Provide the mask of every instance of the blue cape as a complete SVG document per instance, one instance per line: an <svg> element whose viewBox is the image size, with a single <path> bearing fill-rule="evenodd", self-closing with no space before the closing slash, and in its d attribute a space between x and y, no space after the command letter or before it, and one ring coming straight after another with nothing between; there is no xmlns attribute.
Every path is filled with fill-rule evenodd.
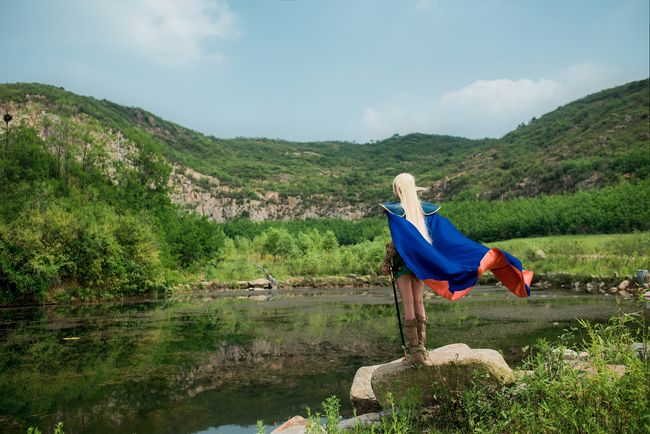
<svg viewBox="0 0 650 434"><path fill-rule="evenodd" d="M532 280L532 272L523 270L521 262L513 256L499 249L491 249L469 239L462 234L445 218L438 215L439 206L422 202L422 206L426 216L426 222L433 244L428 243L413 224L406 220L399 202L380 204L386 212L394 245L408 267L431 288L440 295L454 301L466 294L477 282L480 275L489 269L508 289L521 298L530 295L530 284Z"/></svg>

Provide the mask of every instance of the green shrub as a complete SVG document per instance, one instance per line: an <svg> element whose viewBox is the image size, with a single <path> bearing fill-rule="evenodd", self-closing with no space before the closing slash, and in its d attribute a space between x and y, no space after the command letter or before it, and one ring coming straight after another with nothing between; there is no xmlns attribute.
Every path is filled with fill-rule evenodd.
<svg viewBox="0 0 650 434"><path fill-rule="evenodd" d="M513 387L484 387L477 381L472 389L461 393L442 386L437 386L438 407L427 423L434 432L547 433L557 432L620 433L641 433L650 431L650 364L636 356L630 345L640 343L647 352L649 345L650 329L639 314L623 314L610 320L608 324L593 324L580 320L581 327L566 331L556 345L540 340L524 363L523 369L530 372ZM573 348L579 351L586 351L588 356L579 370L563 360L564 351ZM575 346L575 333L586 333L585 344ZM610 368L611 364L626 365L624 376Z"/></svg>

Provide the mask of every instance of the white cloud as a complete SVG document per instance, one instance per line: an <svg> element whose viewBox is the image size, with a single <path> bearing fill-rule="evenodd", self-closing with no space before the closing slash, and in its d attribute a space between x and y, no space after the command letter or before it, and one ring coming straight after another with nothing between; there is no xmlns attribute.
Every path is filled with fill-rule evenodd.
<svg viewBox="0 0 650 434"><path fill-rule="evenodd" d="M367 136L372 139L384 138L396 133L404 134L412 132L447 134L475 138L490 136L500 136L512 129L518 124L540 114L540 109L548 111L556 107L558 98L562 91L562 86L554 81L542 79L537 82L527 79L515 81L504 79L498 80L480 80L459 90L443 94L438 100L427 103L417 102L412 98L403 95L396 100L385 104L381 108L369 107L364 110L363 121Z"/></svg>
<svg viewBox="0 0 650 434"><path fill-rule="evenodd" d="M203 61L225 61L225 57L207 46L217 40L234 38L242 34L238 24L239 19L237 15L229 10L228 4L222 0L118 0L109 2L99 2L95 5L110 25L111 37L114 41L161 64L172 66L190 66Z"/></svg>
<svg viewBox="0 0 650 434"><path fill-rule="evenodd" d="M490 80L480 80L465 87L458 91L445 93L438 102L439 108L448 109L457 108L489 113L502 113L542 105L547 101L555 99L562 89L561 85L553 81L542 79L537 83L529 79L523 79L516 81L506 79Z"/></svg>
<svg viewBox="0 0 650 434"><path fill-rule="evenodd" d="M607 68L592 64L577 64L559 74L557 81L548 79L533 80L529 79L511 80L507 79L487 80L479 80L458 90L445 93L437 99L428 99L411 95L401 95L394 99L386 102L379 107L368 107L364 110L362 121L364 128L363 141L386 138L396 133L403 134L414 132L456 135L470 138L499 137L512 130L520 123L529 121L533 116L538 117L572 101L598 91L641 78L617 69Z"/></svg>

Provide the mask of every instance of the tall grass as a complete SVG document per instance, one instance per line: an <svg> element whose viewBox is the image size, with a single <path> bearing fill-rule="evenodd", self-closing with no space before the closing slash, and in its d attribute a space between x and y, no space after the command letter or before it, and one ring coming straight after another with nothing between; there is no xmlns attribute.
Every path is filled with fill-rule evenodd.
<svg viewBox="0 0 650 434"><path fill-rule="evenodd" d="M629 234L552 236L536 238L525 238L491 243L489 247L496 247L506 251L521 260L525 268L537 273L573 273L603 275L635 275L637 269L650 269L650 231ZM540 249L545 254L537 253Z"/></svg>
<svg viewBox="0 0 650 434"><path fill-rule="evenodd" d="M460 396L442 388L439 392L442 397L434 417L427 421L433 432L446 433L466 432L521 433L650 433L650 365L647 360L637 356L631 344L639 343L647 355L650 331L638 313L616 316L606 324L592 324L581 320L581 327L568 330L555 345L542 340L535 346L533 354L526 359L524 367L528 372L513 388L487 388L476 386ZM588 356L583 362L564 362L563 353L569 348L587 352ZM573 345L577 333L587 335L586 344ZM614 364L626 366L615 368Z"/></svg>

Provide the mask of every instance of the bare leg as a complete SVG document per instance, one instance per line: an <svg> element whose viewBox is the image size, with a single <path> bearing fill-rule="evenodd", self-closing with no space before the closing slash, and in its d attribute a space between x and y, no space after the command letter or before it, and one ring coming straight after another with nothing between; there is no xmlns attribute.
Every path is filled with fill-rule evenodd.
<svg viewBox="0 0 650 434"><path fill-rule="evenodd" d="M416 313L426 318L423 300L423 292L424 282L418 278L412 273L401 276L397 278L398 289L404 306L404 319L414 319Z"/></svg>
<svg viewBox="0 0 650 434"><path fill-rule="evenodd" d="M400 276L396 279L399 292L403 303L404 315L404 320L410 320L415 319L414 298L413 290L412 285L413 281L411 277L413 274L405 274Z"/></svg>
<svg viewBox="0 0 650 434"><path fill-rule="evenodd" d="M414 305L414 311L419 315L426 318L423 299L423 292L424 282L417 277L413 274L409 274L411 277L411 285L413 297Z"/></svg>
<svg viewBox="0 0 650 434"><path fill-rule="evenodd" d="M401 363L408 366L423 364L429 366L433 364L428 356L428 353L424 345L426 340L425 330L426 320L423 325L416 317L416 313L424 317L423 289L424 283L413 274L400 275L397 279L397 283L404 308L404 324L405 330L408 340L410 355Z"/></svg>

